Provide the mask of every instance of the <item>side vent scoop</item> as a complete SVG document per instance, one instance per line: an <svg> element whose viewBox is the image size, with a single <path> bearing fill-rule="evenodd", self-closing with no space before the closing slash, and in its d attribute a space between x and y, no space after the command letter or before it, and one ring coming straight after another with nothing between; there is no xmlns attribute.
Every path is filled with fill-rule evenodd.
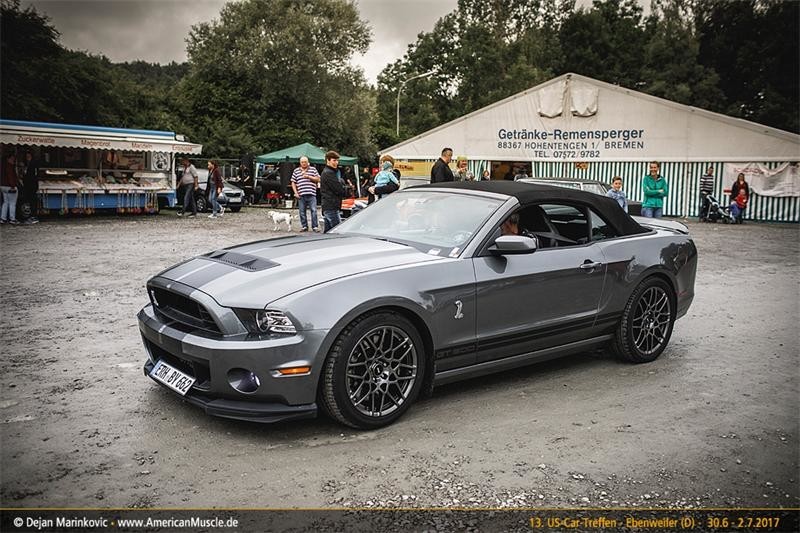
<svg viewBox="0 0 800 533"><path fill-rule="evenodd" d="M244 270L253 272L260 271L279 266L279 264L269 260L248 255L224 250L217 250L199 257L205 259L230 265Z"/></svg>

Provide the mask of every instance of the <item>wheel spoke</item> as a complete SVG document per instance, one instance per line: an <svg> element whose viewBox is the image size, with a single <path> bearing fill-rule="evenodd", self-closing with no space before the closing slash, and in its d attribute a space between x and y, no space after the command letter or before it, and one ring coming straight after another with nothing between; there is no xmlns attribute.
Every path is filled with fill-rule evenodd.
<svg viewBox="0 0 800 533"><path fill-rule="evenodd" d="M349 357L345 374L351 405L363 414L372 417L386 416L397 410L405 401L416 383L418 366L416 346L407 333L396 326L379 326L369 331L357 341Z"/></svg>
<svg viewBox="0 0 800 533"><path fill-rule="evenodd" d="M651 354L661 347L667 337L672 318L671 313L671 302L668 295L662 288L655 286L644 291L636 305L634 314L631 319L631 334L633 342L637 349L645 355Z"/></svg>

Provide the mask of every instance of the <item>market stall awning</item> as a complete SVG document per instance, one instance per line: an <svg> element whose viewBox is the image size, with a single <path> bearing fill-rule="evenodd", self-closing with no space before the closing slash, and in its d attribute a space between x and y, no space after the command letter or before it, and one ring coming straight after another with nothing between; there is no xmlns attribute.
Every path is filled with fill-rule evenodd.
<svg viewBox="0 0 800 533"><path fill-rule="evenodd" d="M176 153L187 154L201 154L203 145L184 142L181 137L173 132L62 124L8 120L0 119L0 143L7 144L84 148L89 149Z"/></svg>
<svg viewBox="0 0 800 533"><path fill-rule="evenodd" d="M325 156L326 151L309 143L304 143L270 153L257 156L256 160L261 163L279 163L285 161L297 163L301 157L306 156L311 163L322 164L326 163ZM340 164L345 165L353 165L357 164L357 158L343 155L340 155Z"/></svg>

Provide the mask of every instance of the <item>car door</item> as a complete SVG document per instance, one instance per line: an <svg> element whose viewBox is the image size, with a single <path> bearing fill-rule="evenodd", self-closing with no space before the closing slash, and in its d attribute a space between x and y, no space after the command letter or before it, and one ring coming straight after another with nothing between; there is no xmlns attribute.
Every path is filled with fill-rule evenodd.
<svg viewBox="0 0 800 533"><path fill-rule="evenodd" d="M477 286L477 323L476 327L478 362L489 361L573 342L591 336L591 329L597 316L606 270L605 259L599 246L591 242L586 211L572 206L550 206L558 213L561 221L568 220L578 229L582 223L586 225L587 242L578 243L569 238L555 244L544 237L540 239L544 246L529 254L497 256L484 252L473 260Z"/></svg>

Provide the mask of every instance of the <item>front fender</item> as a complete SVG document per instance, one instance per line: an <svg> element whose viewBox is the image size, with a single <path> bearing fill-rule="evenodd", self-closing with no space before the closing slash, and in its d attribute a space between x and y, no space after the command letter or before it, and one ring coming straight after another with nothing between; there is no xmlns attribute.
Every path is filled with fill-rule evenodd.
<svg viewBox="0 0 800 533"><path fill-rule="evenodd" d="M476 295L474 270L470 259L444 259L364 273L327 282L287 296L272 302L267 306L285 311L300 329L307 330L323 329L328 331L324 349L329 350L335 339L347 325L360 315L381 308L397 308L414 317L426 328L434 349L475 341Z"/></svg>

